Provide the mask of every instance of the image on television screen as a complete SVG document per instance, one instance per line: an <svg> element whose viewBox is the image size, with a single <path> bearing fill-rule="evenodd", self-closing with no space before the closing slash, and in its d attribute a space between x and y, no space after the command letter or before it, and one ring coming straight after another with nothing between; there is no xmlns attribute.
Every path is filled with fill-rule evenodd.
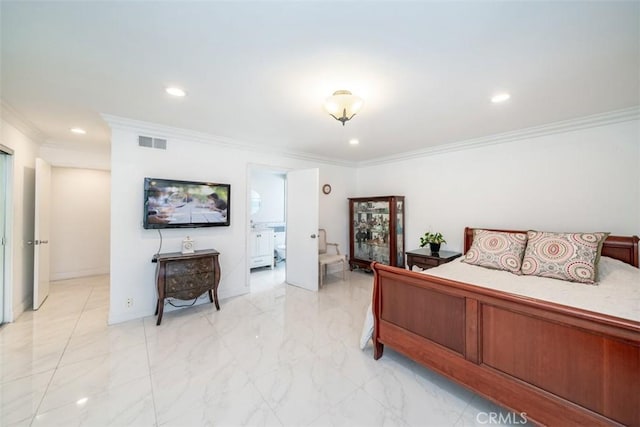
<svg viewBox="0 0 640 427"><path fill-rule="evenodd" d="M144 228L150 229L159 228L167 228L221 226L226 226L230 224L229 218L230 212L230 184L225 184L149 178L145 178L145 195Z"/></svg>

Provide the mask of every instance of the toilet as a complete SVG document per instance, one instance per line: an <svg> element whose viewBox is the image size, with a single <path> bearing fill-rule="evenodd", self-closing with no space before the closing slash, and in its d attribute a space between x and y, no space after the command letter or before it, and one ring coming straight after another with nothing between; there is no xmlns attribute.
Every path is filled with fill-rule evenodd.
<svg viewBox="0 0 640 427"><path fill-rule="evenodd" d="M282 244L276 247L276 251L278 258L278 260L285 260L286 258L286 245Z"/></svg>

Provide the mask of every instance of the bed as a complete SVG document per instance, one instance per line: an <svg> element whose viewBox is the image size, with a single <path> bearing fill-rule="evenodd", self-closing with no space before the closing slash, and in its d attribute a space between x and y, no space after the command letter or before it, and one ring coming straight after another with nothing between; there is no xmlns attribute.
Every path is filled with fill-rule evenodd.
<svg viewBox="0 0 640 427"><path fill-rule="evenodd" d="M612 303L613 311L600 312L538 298L436 276L439 267L423 273L373 263L374 285L372 306L374 318L374 359L380 359L385 345L516 413L526 413L527 419L542 425L621 425L640 426L640 321L640 307L636 307L637 299L620 304ZM607 236L602 247L602 256L638 268L638 237ZM465 228L464 253L470 249L473 239L473 228ZM618 313L615 306L626 304L626 312ZM599 287L580 284L587 289ZM640 287L640 283L632 283L632 287ZM517 233L509 230L494 231Z"/></svg>

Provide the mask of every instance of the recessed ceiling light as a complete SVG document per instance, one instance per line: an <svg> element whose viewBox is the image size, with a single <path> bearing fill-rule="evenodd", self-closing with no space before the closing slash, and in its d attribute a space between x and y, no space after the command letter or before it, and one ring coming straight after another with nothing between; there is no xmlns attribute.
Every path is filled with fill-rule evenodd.
<svg viewBox="0 0 640 427"><path fill-rule="evenodd" d="M510 99L510 94L508 93L502 93L494 95L491 99L491 102L494 103L500 103Z"/></svg>
<svg viewBox="0 0 640 427"><path fill-rule="evenodd" d="M83 129L78 127L73 127L75 128L71 128L70 130L72 133L79 134L83 135L86 134L86 130Z"/></svg>
<svg viewBox="0 0 640 427"><path fill-rule="evenodd" d="M359 144L359 140L354 138L352 139L350 139L349 142L350 145L357 145Z"/></svg>
<svg viewBox="0 0 640 427"><path fill-rule="evenodd" d="M183 97L187 94L186 93L183 89L176 87L167 87L166 90L167 93L173 96L179 97Z"/></svg>

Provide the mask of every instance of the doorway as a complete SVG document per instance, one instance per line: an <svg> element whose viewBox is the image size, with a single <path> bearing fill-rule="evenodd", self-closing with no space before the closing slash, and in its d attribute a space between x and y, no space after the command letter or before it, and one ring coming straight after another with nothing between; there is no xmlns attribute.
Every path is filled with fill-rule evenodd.
<svg viewBox="0 0 640 427"><path fill-rule="evenodd" d="M7 244L7 231L8 223L7 218L8 214L7 209L8 204L7 197L9 186L9 176L8 169L9 155L0 145L0 324L5 323L5 307L7 291L4 287L10 282L6 280L7 274L7 257L5 248Z"/></svg>
<svg viewBox="0 0 640 427"><path fill-rule="evenodd" d="M317 241L319 209L319 169L282 170L261 166L249 165L247 175L247 232L248 276L247 283L249 293L285 283L313 291L318 291L318 246ZM261 274L267 278L259 281L258 268L268 272ZM268 181L277 181L275 186L265 186ZM264 253L258 251L264 249Z"/></svg>
<svg viewBox="0 0 640 427"><path fill-rule="evenodd" d="M286 204L287 197L286 190L286 175L287 171L256 166L250 167L249 174L249 242L248 247L250 292L258 292L270 289L286 281L286 235L287 231Z"/></svg>

